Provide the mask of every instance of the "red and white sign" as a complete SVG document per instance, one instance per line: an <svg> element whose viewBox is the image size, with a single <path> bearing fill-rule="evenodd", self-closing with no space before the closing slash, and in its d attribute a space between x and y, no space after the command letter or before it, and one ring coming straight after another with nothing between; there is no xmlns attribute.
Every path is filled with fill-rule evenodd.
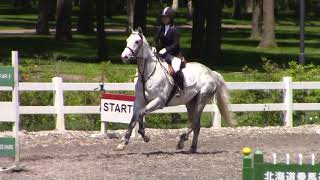
<svg viewBox="0 0 320 180"><path fill-rule="evenodd" d="M110 122L125 123L129 123L132 117L133 113L133 106L135 98L135 96L117 94L103 93L101 99L101 121L104 122Z"/></svg>

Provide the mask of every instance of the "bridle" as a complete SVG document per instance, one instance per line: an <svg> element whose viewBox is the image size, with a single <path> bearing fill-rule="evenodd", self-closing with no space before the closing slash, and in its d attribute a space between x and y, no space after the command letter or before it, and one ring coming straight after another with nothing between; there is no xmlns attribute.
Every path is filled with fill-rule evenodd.
<svg viewBox="0 0 320 180"><path fill-rule="evenodd" d="M138 58L137 55L139 53L140 49L142 46L144 42L143 43L143 38L141 34L138 34L141 39L142 43L140 44L136 50L135 52L131 47L127 46L126 45L126 49L129 49L131 51L132 55L129 59L137 59Z"/></svg>
<svg viewBox="0 0 320 180"><path fill-rule="evenodd" d="M153 69L151 73L150 74L146 79L145 76L146 61L147 63L146 58L140 57L137 56L139 52L143 46L145 44L143 40L143 36L141 34L137 34L141 39L142 43L140 44L136 50L134 50L128 46L125 47L130 50L132 54L132 56L128 59L140 60L138 59L143 59L144 61L143 70L141 71L138 65L138 69L139 73L141 76L141 80L143 87L143 95L146 102L148 102L148 101L145 94L145 84L151 77L155 71L157 66L158 61L159 61L157 58L156 63L156 64Z"/></svg>

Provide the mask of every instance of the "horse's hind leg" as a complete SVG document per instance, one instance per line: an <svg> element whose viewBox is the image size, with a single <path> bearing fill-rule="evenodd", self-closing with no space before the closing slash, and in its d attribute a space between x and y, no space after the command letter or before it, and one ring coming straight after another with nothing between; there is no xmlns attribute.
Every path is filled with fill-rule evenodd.
<svg viewBox="0 0 320 180"><path fill-rule="evenodd" d="M195 105L197 99L195 96L191 101L186 104L188 114L188 118L190 122L191 124L193 120L193 117ZM177 149L183 149L184 147L184 142L187 141L189 136L192 131L192 128L189 128L188 130L180 135L180 137L179 141L177 145Z"/></svg>
<svg viewBox="0 0 320 180"><path fill-rule="evenodd" d="M192 128L189 128L186 132L181 134L180 137L179 141L177 145L177 149L183 149L184 147L184 142L187 141L190 134L192 132Z"/></svg>
<svg viewBox="0 0 320 180"><path fill-rule="evenodd" d="M203 111L204 108L209 100L211 96L211 95L205 93L203 94L199 94L197 99L197 103L195 104L195 108L193 116L192 124L191 128L192 128L194 134L191 147L190 149L190 153L196 153L197 150L198 138L200 131L200 121L201 115Z"/></svg>
<svg viewBox="0 0 320 180"><path fill-rule="evenodd" d="M143 138L144 142L149 142L150 140L149 136L145 135L145 124L143 119L145 118L140 118L138 122L139 122L139 128L138 132L141 136Z"/></svg>

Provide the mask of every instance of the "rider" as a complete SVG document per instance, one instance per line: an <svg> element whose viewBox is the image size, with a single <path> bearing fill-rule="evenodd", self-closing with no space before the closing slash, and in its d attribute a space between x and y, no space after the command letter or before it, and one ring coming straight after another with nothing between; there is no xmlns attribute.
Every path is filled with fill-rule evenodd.
<svg viewBox="0 0 320 180"><path fill-rule="evenodd" d="M165 7L161 14L161 24L154 38L152 50L155 53L159 53L161 57L165 59L168 63L172 65L174 72L174 80L180 92L184 89L184 77L182 72L180 68L182 62L180 58L176 57L180 55L180 35L173 23L174 23L174 17L175 11L169 7Z"/></svg>

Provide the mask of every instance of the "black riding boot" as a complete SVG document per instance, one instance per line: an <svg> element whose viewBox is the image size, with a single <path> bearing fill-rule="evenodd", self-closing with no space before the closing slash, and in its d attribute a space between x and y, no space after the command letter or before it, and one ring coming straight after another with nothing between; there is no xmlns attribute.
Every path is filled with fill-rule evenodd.
<svg viewBox="0 0 320 180"><path fill-rule="evenodd" d="M174 79L175 83L178 88L178 95L182 95L184 88L184 76L182 71L181 70L177 71L174 75Z"/></svg>

